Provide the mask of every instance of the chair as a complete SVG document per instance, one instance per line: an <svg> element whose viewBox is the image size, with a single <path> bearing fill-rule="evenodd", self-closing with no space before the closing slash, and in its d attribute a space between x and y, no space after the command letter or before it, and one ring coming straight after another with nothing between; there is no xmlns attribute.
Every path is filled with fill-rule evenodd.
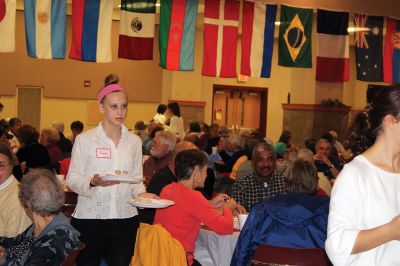
<svg viewBox="0 0 400 266"><path fill-rule="evenodd" d="M72 191L66 191L65 194L65 202L62 208L62 211L67 218L71 218L71 216L75 209L77 203L77 199L78 195Z"/></svg>
<svg viewBox="0 0 400 266"><path fill-rule="evenodd" d="M62 265L63 266L74 266L75 264L76 259L81 251L87 246L82 242L80 242L79 246L71 252Z"/></svg>
<svg viewBox="0 0 400 266"><path fill-rule="evenodd" d="M277 266L281 265L300 266L325 266L332 265L327 256L324 249L314 248L293 248L274 246L266 245L262 245L256 248L251 264L251 265L262 266Z"/></svg>

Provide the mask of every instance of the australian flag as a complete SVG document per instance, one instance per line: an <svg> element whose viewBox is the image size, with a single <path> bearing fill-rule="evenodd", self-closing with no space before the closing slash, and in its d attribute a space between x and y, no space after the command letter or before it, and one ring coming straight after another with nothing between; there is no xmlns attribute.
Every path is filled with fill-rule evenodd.
<svg viewBox="0 0 400 266"><path fill-rule="evenodd" d="M383 64L383 28L384 16L371 16L359 14L354 14L354 24L356 29L355 34L356 58L357 76L357 80L376 82L383 81L382 62Z"/></svg>

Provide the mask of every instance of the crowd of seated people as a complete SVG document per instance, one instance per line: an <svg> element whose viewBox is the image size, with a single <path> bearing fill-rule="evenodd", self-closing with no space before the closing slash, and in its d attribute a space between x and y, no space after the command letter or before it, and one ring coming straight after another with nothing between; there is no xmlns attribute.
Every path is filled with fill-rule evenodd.
<svg viewBox="0 0 400 266"><path fill-rule="evenodd" d="M400 87L388 86L375 96L373 103L363 112L356 116L343 148L336 132L331 130L321 135L307 138L304 143L294 143L292 131L284 130L277 142L270 144L256 132L233 132L215 124L209 126L199 121L192 121L188 132L181 132L182 117L175 104L169 105L166 112L163 105L147 129L150 134L142 140L143 147L149 144L147 159L143 163L143 173L146 178L146 192L174 201L175 205L162 209L140 211L140 222L161 225L182 247L189 265L199 265L194 254L195 242L202 224L220 234L233 234L233 216L240 213L250 213L240 235L230 265L248 265L257 247L261 245L271 245L295 248L326 248L328 256L335 265L396 265L400 262L397 255L400 240L398 191L399 179L399 145ZM56 145L57 137L63 136L63 129L59 128L58 132L47 128L42 129L41 134L32 126L20 124L15 118L12 131L6 121L0 121L0 264L37 262L36 252L57 253L51 260L61 263L79 243L77 232L60 212L63 201L63 193L52 172L38 170L37 168L47 168L64 158L48 147ZM211 193L204 188L212 175L215 180L215 186L211 186ZM42 200L49 205L45 211L35 204ZM51 193L51 202L44 198L43 187ZM10 140L16 136L20 146L12 146ZM51 234L60 226L65 234ZM50 252L46 243L57 245ZM168 119L172 117L172 126L168 126Z"/></svg>

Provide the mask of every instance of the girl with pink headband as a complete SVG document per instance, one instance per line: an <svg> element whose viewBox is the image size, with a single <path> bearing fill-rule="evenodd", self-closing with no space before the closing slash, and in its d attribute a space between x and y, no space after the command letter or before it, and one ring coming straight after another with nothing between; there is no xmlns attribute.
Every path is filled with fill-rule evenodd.
<svg viewBox="0 0 400 266"><path fill-rule="evenodd" d="M71 163L67 178L68 187L78 194L78 200L76 208L72 216L71 223L81 234L80 240L86 244L86 248L81 252L77 260L77 265L99 265L103 258L108 265L129 265L134 249L137 229L139 225L138 210L126 201L139 197L159 198L155 195L147 193L142 182L138 184L121 183L114 181L105 181L100 177L109 174L123 173L129 176L142 176L142 145L139 137L129 132L127 127L123 123L128 113L128 104L127 93L120 84L111 84L102 88L98 93L99 109L104 115L103 121L96 127L77 136L73 147Z"/></svg>

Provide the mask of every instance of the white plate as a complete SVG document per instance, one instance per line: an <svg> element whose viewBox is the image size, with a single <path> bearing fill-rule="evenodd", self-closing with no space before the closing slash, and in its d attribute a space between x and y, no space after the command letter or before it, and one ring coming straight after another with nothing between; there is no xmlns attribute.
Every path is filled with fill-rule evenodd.
<svg viewBox="0 0 400 266"><path fill-rule="evenodd" d="M150 199L146 198L146 201L151 201L149 202L144 202L137 200L139 199L134 199L128 200L128 204L129 203L134 206L141 208L165 208L175 204L175 202L170 200L162 199Z"/></svg>
<svg viewBox="0 0 400 266"><path fill-rule="evenodd" d="M140 176L125 176L113 175L109 174L99 177L104 181L115 181L131 183L139 183L144 179Z"/></svg>

